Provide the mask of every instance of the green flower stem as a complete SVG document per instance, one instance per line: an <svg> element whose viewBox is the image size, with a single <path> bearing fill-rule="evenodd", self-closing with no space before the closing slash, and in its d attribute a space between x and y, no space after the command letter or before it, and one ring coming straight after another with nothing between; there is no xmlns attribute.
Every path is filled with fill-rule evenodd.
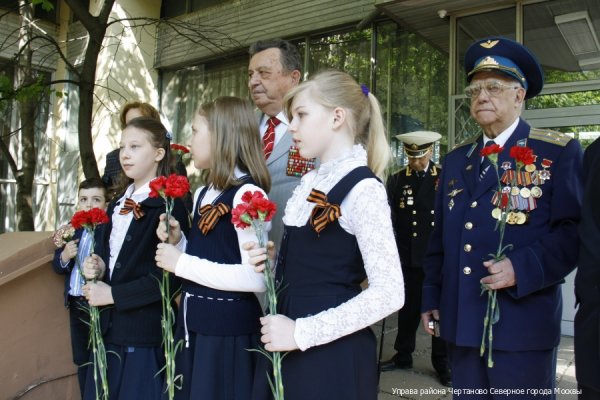
<svg viewBox="0 0 600 400"><path fill-rule="evenodd" d="M488 368L492 368L494 365L492 353L493 345L493 325L498 322L498 318L496 318L499 308L497 297L497 290L488 288L486 284L482 284L482 294L487 292L487 298L486 311L483 323L484 324L480 349L480 356L483 357L485 352L487 339L488 356L487 363ZM497 226L499 233L499 241L496 253L493 256L495 263L505 258L503 253L504 249L503 243L508 214L511 209L511 204L510 199L505 210L502 206L502 186L498 169L497 157L495 160L490 158L490 161L495 171L497 179L498 207L501 211L501 218Z"/></svg>
<svg viewBox="0 0 600 400"><path fill-rule="evenodd" d="M277 315L277 289L275 279L275 272L271 265L271 262L267 254L267 258L265 262L264 276L267 293L268 309L269 315ZM282 356L281 352L277 351L272 353L272 367L273 379L271 387L274 400L284 400L284 389L281 372L281 368ZM264 232L264 221L259 219L257 220L253 220L251 224L254 229L258 239L259 247L264 247L265 249L267 245Z"/></svg>
<svg viewBox="0 0 600 400"><path fill-rule="evenodd" d="M96 389L96 399L109 400L109 392L107 378L107 368L106 351L100 329L100 310L95 306L89 306L90 324L90 339L93 357L93 365L94 371L93 376Z"/></svg>
<svg viewBox="0 0 600 400"><path fill-rule="evenodd" d="M100 323L100 312L99 308L88 304L86 310L89 316L89 330L88 346L92 351L93 375L95 386L95 395L96 399L108 400L109 392L108 388L106 351L103 340ZM86 225L85 228L91 240L90 251L90 255L94 253L95 245L95 240L94 236L95 226L90 227ZM76 256L76 265L79 269L79 273L84 281L88 281L85 277L83 273L82 267L79 263L79 257ZM91 281L96 283L96 277Z"/></svg>
<svg viewBox="0 0 600 400"><path fill-rule="evenodd" d="M489 324L488 335L488 357L487 364L488 368L493 368L494 364L492 357L493 331L493 324L497 321L493 321L493 317L491 323ZM488 298L492 297L490 302L489 300L490 306L490 315L493 316L495 312L497 305L497 290L493 290L488 292ZM491 292L491 297L490 295Z"/></svg>
<svg viewBox="0 0 600 400"><path fill-rule="evenodd" d="M487 290L488 296L488 298L486 306L486 312L483 323L484 328L483 329L482 339L480 347L480 357L483 357L485 350L486 346L485 343L486 333L488 328L490 312L490 302L491 298L489 294L490 292L491 291Z"/></svg>
<svg viewBox="0 0 600 400"><path fill-rule="evenodd" d="M168 400L174 399L175 389L178 388L177 383L178 379L184 379L180 376L176 376L176 368L175 358L177 349L177 345L174 340L173 329L175 321L175 314L171 304L172 298L170 288L170 274L167 270L163 270L162 278L159 282L159 286L161 294L162 314L161 323L163 342L163 347L165 359L165 365L163 368L165 375L165 390L168 394ZM174 203L173 199L166 197L162 197L165 199L166 213L165 225L166 223L167 238L170 234L170 219Z"/></svg>

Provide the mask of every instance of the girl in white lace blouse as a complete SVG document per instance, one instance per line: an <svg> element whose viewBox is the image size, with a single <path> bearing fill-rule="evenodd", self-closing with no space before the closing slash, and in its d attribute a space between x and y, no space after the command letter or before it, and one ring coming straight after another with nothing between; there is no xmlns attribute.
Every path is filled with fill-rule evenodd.
<svg viewBox="0 0 600 400"><path fill-rule="evenodd" d="M376 98L347 74L339 71L326 71L318 74L291 91L286 97L285 106L291 121L290 130L302 156L306 158L319 157L321 166L304 176L287 204L283 220L285 228L277 262L277 276L281 286L278 315L262 317L261 339L267 351L291 351L283 360L283 375L286 400L314 398L341 399L377 399L376 340L369 326L400 308L404 301L403 279L390 218L390 211L384 186L380 181L389 160L389 148L385 135L380 109ZM267 249L251 249L249 253L251 263L262 271ZM368 289L361 290L360 284L367 277L369 282Z"/></svg>

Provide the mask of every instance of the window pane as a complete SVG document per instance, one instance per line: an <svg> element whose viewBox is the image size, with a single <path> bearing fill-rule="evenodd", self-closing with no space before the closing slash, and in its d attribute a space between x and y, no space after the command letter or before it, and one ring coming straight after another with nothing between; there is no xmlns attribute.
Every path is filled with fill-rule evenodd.
<svg viewBox="0 0 600 400"><path fill-rule="evenodd" d="M371 29L367 30L336 34L326 36L318 38L311 39L310 44L309 75L320 70L331 68L344 71L351 75L360 83L369 84L370 67L369 62L370 57L371 35Z"/></svg>
<svg viewBox="0 0 600 400"><path fill-rule="evenodd" d="M205 64L176 71L163 73L163 96L161 109L170 123L174 136L174 140L184 144L191 133L191 120L196 110L201 104L211 101L220 96L234 96L249 99L247 84L248 55L244 54L224 62Z"/></svg>
<svg viewBox="0 0 600 400"><path fill-rule="evenodd" d="M400 142L395 139L395 135L418 130L429 130L438 132L443 135L442 143L447 143L447 120L448 55L434 47L417 35L401 29L393 22L378 27L376 86L376 95L385 111L384 115L397 165L405 165L407 161ZM446 148L437 144L434 156L436 162L439 158L439 148Z"/></svg>
<svg viewBox="0 0 600 400"><path fill-rule="evenodd" d="M169 18L179 16L185 14L187 11L187 0L163 0L161 6L161 18Z"/></svg>

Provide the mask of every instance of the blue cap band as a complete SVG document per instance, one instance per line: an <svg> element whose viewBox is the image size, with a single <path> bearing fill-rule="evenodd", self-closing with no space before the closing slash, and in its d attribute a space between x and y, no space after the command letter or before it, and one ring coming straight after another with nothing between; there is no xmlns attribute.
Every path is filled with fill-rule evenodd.
<svg viewBox="0 0 600 400"><path fill-rule="evenodd" d="M480 58L476 61L473 69L468 74L468 80L470 81L475 73L483 71L493 70L507 75L516 80L527 90L528 86L525 75L515 63L509 59L505 57L493 55L489 55Z"/></svg>

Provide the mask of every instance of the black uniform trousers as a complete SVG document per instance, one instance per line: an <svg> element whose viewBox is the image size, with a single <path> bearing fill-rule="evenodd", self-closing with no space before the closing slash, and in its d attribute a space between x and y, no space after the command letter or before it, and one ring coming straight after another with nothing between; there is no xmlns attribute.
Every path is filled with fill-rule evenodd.
<svg viewBox="0 0 600 400"><path fill-rule="evenodd" d="M88 344L89 338L89 315L85 308L89 307L88 303L81 297L77 297L69 296L69 307L70 329L73 361L78 367L78 380L82 398L87 374L87 365L90 361L90 352Z"/></svg>
<svg viewBox="0 0 600 400"><path fill-rule="evenodd" d="M416 332L421 322L421 314L420 310L424 275L423 269L419 268L403 268L405 291L405 304L398 312L398 330L394 346L397 352L396 359L397 364L412 364L412 354L415 350L416 344ZM432 336L432 344L431 359L433 367L437 371L444 371L448 369L447 350L447 345L441 338Z"/></svg>

